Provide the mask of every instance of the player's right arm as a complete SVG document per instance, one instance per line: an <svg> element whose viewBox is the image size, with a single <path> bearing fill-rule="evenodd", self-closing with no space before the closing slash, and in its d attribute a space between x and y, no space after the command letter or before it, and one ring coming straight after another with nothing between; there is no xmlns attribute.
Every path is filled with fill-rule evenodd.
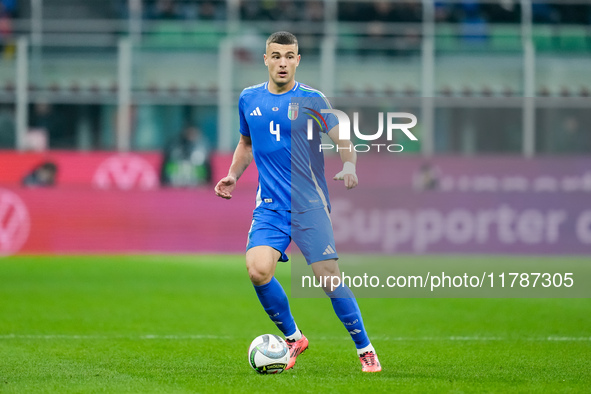
<svg viewBox="0 0 591 394"><path fill-rule="evenodd" d="M358 178L355 169L357 158L356 152L353 148L353 145L351 141L347 139L340 139L339 127L337 124L327 133L333 142L337 145L340 156L343 163L343 170L336 174L333 179L336 180L343 180L346 188L351 189L355 188L358 184Z"/></svg>
<svg viewBox="0 0 591 394"><path fill-rule="evenodd" d="M221 179L217 184L215 188L216 195L223 198L228 199L232 198L232 192L235 188L238 180L242 175L253 159L252 146L251 138L241 134L240 140L235 150L230 168L227 176Z"/></svg>
<svg viewBox="0 0 591 394"><path fill-rule="evenodd" d="M216 195L223 198L228 199L232 198L232 192L235 188L238 180L252 161L253 160L252 143L250 135L250 128L247 121L244 110L245 104L245 96L252 92L252 89L248 88L241 93L238 106L239 108L240 132L241 136L238 145L235 150L232 163L227 176L221 179L218 183L215 188Z"/></svg>

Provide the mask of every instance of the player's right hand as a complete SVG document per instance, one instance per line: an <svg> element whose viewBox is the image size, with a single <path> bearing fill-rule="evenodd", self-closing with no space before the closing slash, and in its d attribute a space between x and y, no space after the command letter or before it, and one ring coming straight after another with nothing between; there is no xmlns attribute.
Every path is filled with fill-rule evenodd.
<svg viewBox="0 0 591 394"><path fill-rule="evenodd" d="M230 176L226 176L219 181L215 187L215 192L217 196L227 199L232 199L232 192L236 186L236 178Z"/></svg>

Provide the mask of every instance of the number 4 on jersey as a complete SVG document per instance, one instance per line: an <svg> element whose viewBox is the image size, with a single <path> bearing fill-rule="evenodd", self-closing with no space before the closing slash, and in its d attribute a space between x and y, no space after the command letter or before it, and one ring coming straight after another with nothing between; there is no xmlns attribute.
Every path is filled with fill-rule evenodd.
<svg viewBox="0 0 591 394"><path fill-rule="evenodd" d="M274 123L272 120L270 123L270 132L271 134L276 136L276 141L280 141L280 124L277 124L275 129L274 127Z"/></svg>

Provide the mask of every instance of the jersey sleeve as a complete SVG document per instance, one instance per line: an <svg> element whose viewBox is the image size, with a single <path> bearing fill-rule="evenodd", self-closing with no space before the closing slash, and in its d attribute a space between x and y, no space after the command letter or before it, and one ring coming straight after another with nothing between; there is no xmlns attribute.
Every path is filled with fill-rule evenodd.
<svg viewBox="0 0 591 394"><path fill-rule="evenodd" d="M239 112L240 124L240 128L239 130L241 134L247 137L250 137L250 132L249 128L244 112L244 97L245 96L241 95L239 101Z"/></svg>
<svg viewBox="0 0 591 394"><path fill-rule="evenodd" d="M318 97L314 99L316 106L317 111L321 113L321 109L332 109L332 106L327 98L323 94L319 92ZM338 118L333 114L324 113L326 114L322 114L326 122L327 130L322 129L323 132L327 133L334 127L338 124Z"/></svg>

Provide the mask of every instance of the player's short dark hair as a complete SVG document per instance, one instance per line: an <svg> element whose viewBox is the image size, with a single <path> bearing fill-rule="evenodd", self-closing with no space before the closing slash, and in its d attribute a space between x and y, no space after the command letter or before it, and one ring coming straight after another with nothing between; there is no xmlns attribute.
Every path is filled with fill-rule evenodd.
<svg viewBox="0 0 591 394"><path fill-rule="evenodd" d="M279 31L270 35L267 40L266 43L267 46L272 43L276 43L282 45L290 45L294 44L298 47L298 42L296 36L290 32L284 31Z"/></svg>

